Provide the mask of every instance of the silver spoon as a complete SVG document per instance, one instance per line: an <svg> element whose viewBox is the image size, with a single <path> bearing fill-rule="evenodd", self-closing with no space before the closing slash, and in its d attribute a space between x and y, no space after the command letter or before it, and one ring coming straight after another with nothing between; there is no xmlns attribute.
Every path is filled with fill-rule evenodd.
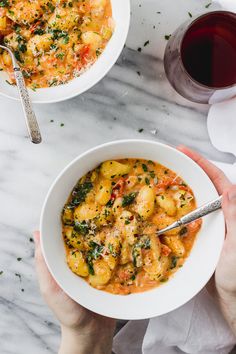
<svg viewBox="0 0 236 354"><path fill-rule="evenodd" d="M7 47L3 44L2 40L0 40L0 48L7 50L11 57L13 68L14 74L20 97L25 117L26 124L31 141L36 144L39 144L42 140L39 128L35 114L32 108L31 102L29 96L25 83L23 75L19 66L12 51Z"/></svg>
<svg viewBox="0 0 236 354"><path fill-rule="evenodd" d="M207 203L193 211L185 215L172 224L165 228L157 232L157 236L179 227L181 227L190 223L217 210L221 208L222 203L222 196L221 196L216 199L212 201Z"/></svg>

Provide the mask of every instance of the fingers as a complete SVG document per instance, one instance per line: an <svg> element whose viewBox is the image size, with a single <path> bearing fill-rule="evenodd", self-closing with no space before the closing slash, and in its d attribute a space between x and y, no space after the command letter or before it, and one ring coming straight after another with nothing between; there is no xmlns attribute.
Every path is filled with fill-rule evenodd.
<svg viewBox="0 0 236 354"><path fill-rule="evenodd" d="M224 193L223 198L222 206L226 222L227 234L227 239L230 239L235 245L236 247L236 185L233 185L228 191Z"/></svg>
<svg viewBox="0 0 236 354"><path fill-rule="evenodd" d="M206 173L212 181L216 188L219 194L223 194L225 190L229 189L232 184L231 183L222 171L219 169L213 164L199 154L186 147L182 145L176 148L185 154L198 164Z"/></svg>
<svg viewBox="0 0 236 354"><path fill-rule="evenodd" d="M50 292L55 290L60 289L59 287L51 275L44 260L44 258L41 250L40 241L40 234L37 230L33 235L34 235L35 245L35 258L36 270L39 283L40 287L40 289L44 297L45 297L49 296Z"/></svg>

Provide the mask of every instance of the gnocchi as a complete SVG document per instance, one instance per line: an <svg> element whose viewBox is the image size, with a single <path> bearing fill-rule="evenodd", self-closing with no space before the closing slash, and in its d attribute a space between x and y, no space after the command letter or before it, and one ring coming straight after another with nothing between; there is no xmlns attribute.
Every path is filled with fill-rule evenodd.
<svg viewBox="0 0 236 354"><path fill-rule="evenodd" d="M157 231L172 223L185 213L194 209L196 204L193 192L174 172L155 162L135 159L105 161L99 166L82 177L74 188L62 211L62 231L68 265L75 274L82 277L93 287L115 294L128 294L148 290L168 280L177 269L182 266L192 247L197 233L201 226L200 220L182 229L176 229L159 237L156 236Z"/></svg>
<svg viewBox="0 0 236 354"><path fill-rule="evenodd" d="M0 7L0 35L6 44L12 49L21 68L25 79L26 85L33 90L39 88L55 86L66 83L74 78L79 76L93 64L103 52L113 33L114 29L114 23L112 19L112 13L111 0L85 0L81 1L75 0L68 0L62 1L52 0L48 1L44 0L18 0L12 1L2 0ZM5 50L0 53L0 69L8 72L10 84L15 84L11 60L6 60Z"/></svg>

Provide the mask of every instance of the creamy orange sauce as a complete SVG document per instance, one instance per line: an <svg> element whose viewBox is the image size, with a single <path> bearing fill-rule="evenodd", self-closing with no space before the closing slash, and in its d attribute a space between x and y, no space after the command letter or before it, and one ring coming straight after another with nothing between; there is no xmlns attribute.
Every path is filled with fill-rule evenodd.
<svg viewBox="0 0 236 354"><path fill-rule="evenodd" d="M82 277L94 287L111 293L124 295L149 290L167 281L183 265L191 250L202 221L197 221L181 229L173 230L159 237L156 236L156 232L170 224L182 216L196 208L196 204L193 192L189 186L174 172L156 162L132 159L124 159L115 161L106 161L93 171L90 172L77 183L64 207L62 214L62 231L65 244L67 261L68 265L74 273Z"/></svg>
<svg viewBox="0 0 236 354"><path fill-rule="evenodd" d="M67 82L75 77L79 76L91 66L98 58L102 53L112 35L114 25L112 18L112 10L110 0L25 0L2 0L3 7L0 7L0 35L4 40L5 44L12 49L24 75L27 86L34 90L38 88L56 86ZM6 51L0 51L0 69L8 72L9 76L9 84L14 83L14 78L10 56Z"/></svg>

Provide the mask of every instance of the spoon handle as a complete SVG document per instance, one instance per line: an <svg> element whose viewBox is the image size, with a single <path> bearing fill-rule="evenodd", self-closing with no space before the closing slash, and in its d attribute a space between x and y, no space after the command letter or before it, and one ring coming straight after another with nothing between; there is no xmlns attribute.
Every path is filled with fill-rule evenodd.
<svg viewBox="0 0 236 354"><path fill-rule="evenodd" d="M193 211L185 215L176 221L172 224L163 229L158 231L156 235L160 235L164 233L174 229L188 224L215 211L221 208L222 196L221 196L216 199L207 203Z"/></svg>
<svg viewBox="0 0 236 354"><path fill-rule="evenodd" d="M29 96L25 83L23 75L19 67L14 67L14 73L21 100L22 105L25 116L27 128L32 142L36 144L39 144L42 140L39 128L35 114L32 108L31 102Z"/></svg>
<svg viewBox="0 0 236 354"><path fill-rule="evenodd" d="M193 211L187 214L180 219L181 224L184 225L189 223L193 221L209 214L221 208L222 196L221 196L216 199L212 201L207 203Z"/></svg>

